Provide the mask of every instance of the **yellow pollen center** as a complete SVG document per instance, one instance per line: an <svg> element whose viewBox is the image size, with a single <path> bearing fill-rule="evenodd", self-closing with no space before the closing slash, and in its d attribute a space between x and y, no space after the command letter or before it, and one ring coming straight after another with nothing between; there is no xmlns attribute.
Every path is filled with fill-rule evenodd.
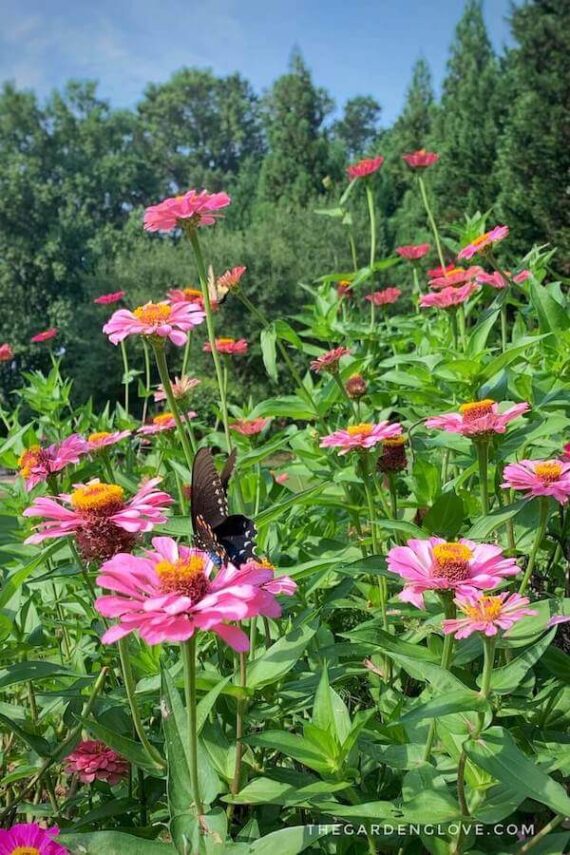
<svg viewBox="0 0 570 855"><path fill-rule="evenodd" d="M556 481L560 476L562 474L563 468L562 464L556 461L549 461L536 464L534 469L535 473L543 482L548 483Z"/></svg>
<svg viewBox="0 0 570 855"><path fill-rule="evenodd" d="M172 421L174 417L172 412L167 411L157 415L153 419L153 424L158 425L163 425L167 424Z"/></svg>
<svg viewBox="0 0 570 855"><path fill-rule="evenodd" d="M384 447L395 448L399 447L404 446L406 442L406 438L403 436L399 436L397 437L385 439L383 443Z"/></svg>
<svg viewBox="0 0 570 855"><path fill-rule="evenodd" d="M489 232L487 232L474 238L471 242L471 244L477 246L481 244L488 236Z"/></svg>
<svg viewBox="0 0 570 855"><path fill-rule="evenodd" d="M40 445L32 445L20 455L18 462L22 475L27 476L31 473L32 469L36 464L38 460L38 456L41 449Z"/></svg>
<svg viewBox="0 0 570 855"><path fill-rule="evenodd" d="M502 608L502 601L500 597L496 596L482 596L476 606L466 606L462 609L467 616L473 620L495 620L500 616Z"/></svg>
<svg viewBox="0 0 570 855"><path fill-rule="evenodd" d="M483 417L492 413L495 402L491 399L483 399L485 400L465 403L459 407L459 412L463 415L465 420L470 421Z"/></svg>
<svg viewBox="0 0 570 855"><path fill-rule="evenodd" d="M195 600L199 599L207 592L209 583L205 573L205 559L200 555L192 555L185 559L180 558L174 562L163 560L155 564L155 571L159 579L161 588L164 592L184 594Z"/></svg>
<svg viewBox="0 0 570 855"><path fill-rule="evenodd" d="M433 546L433 553L436 560L439 565L444 565L453 562L467 562L472 556L472 551L466 545L459 543L440 543Z"/></svg>
<svg viewBox="0 0 570 855"><path fill-rule="evenodd" d="M40 855L40 850L35 847L29 846L19 846L11 851L10 855Z"/></svg>
<svg viewBox="0 0 570 855"><path fill-rule="evenodd" d="M361 424L354 425L347 427L346 432L351 436L356 436L360 435L367 436L372 432L373 425L369 423L359 423Z"/></svg>
<svg viewBox="0 0 570 855"><path fill-rule="evenodd" d="M171 315L171 307L164 303L154 303L150 302L145 305L134 309L133 313L141 323L152 325L158 325L163 323L169 319Z"/></svg>
<svg viewBox="0 0 570 855"><path fill-rule="evenodd" d="M445 271L444 276L448 277L453 276L459 273L463 273L464 272L462 268L456 267L449 270Z"/></svg>
<svg viewBox="0 0 570 855"><path fill-rule="evenodd" d="M217 340L219 344L223 345L228 344L232 344L236 340L230 337L222 337Z"/></svg>
<svg viewBox="0 0 570 855"><path fill-rule="evenodd" d="M446 542L434 545L432 549L435 561L435 565L433 569L434 576L444 581L447 585L451 587L464 581L469 577L469 562L473 553L466 545L459 543L449 543Z"/></svg>
<svg viewBox="0 0 570 855"><path fill-rule="evenodd" d="M98 483L89 484L74 490L71 494L71 504L77 510L83 512L97 512L106 511L121 506L124 500L124 491L119 485L113 485L97 482Z"/></svg>
<svg viewBox="0 0 570 855"><path fill-rule="evenodd" d="M88 436L88 441L95 443L101 440L107 439L112 434L106 431L102 431L93 433Z"/></svg>
<svg viewBox="0 0 570 855"><path fill-rule="evenodd" d="M183 289L184 296L190 299L202 299L202 293L200 290L188 287Z"/></svg>
<svg viewBox="0 0 570 855"><path fill-rule="evenodd" d="M275 567L265 556L264 559L263 557L259 563L259 564L266 569L270 569L274 571Z"/></svg>

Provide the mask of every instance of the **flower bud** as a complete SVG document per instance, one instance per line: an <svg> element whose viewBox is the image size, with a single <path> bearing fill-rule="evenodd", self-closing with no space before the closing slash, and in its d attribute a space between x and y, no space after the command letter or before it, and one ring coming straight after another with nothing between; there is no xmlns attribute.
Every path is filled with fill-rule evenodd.
<svg viewBox="0 0 570 855"><path fill-rule="evenodd" d="M405 447L406 443L406 438L402 436L384 440L381 453L377 463L377 467L380 472L387 473L394 473L402 471L406 469L407 465L406 451Z"/></svg>
<svg viewBox="0 0 570 855"><path fill-rule="evenodd" d="M354 374L346 382L345 387L347 395L352 399L360 399L366 394L368 385L365 379L359 374Z"/></svg>

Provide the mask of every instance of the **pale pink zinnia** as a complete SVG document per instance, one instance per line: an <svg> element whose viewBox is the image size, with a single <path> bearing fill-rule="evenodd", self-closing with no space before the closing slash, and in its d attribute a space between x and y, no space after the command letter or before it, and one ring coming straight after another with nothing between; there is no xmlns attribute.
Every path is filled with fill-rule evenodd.
<svg viewBox="0 0 570 855"><path fill-rule="evenodd" d="M151 422L143 425L136 432L143 435L150 435L166 431L174 430L177 427L175 417L173 413L168 410L153 417ZM197 414L193 411L188 411L185 418L190 419L195 418Z"/></svg>
<svg viewBox="0 0 570 855"><path fill-rule="evenodd" d="M566 504L570 497L570 463L558 460L529 460L525 459L517 463L507 465L503 471L504 480L502 487L522 491L527 497L550 496L562 504Z"/></svg>
<svg viewBox="0 0 570 855"><path fill-rule="evenodd" d="M252 436L261 433L269 423L271 419L261 418L256 418L252 419L239 419L234 422L229 424L229 428L245 436Z"/></svg>
<svg viewBox="0 0 570 855"><path fill-rule="evenodd" d="M384 157L380 156L377 156L372 158L364 158L359 161L348 166L346 170L348 176L351 180L368 177L378 171L381 167L384 161Z"/></svg>
<svg viewBox="0 0 570 855"><path fill-rule="evenodd" d="M274 581L273 570L258 565L244 564L240 569L228 563L214 575L214 563L208 555L200 550L179 545L171 537L157 537L152 540L153 550L147 550L143 557L120 554L104 564L97 579L98 585L115 593L97 598L95 605L100 614L108 618L117 618L119 622L104 633L103 643L112 643L132 632L137 632L143 640L152 645L167 642L182 642L193 636L196 631L213 631L235 650L242 652L249 649L249 638L239 627L229 625L228 621L240 621L260 615L277 619L281 613L281 607L266 585Z"/></svg>
<svg viewBox="0 0 570 855"><path fill-rule="evenodd" d="M107 431L99 431L91 434L87 437L88 451L95 452L114 445L131 436L131 430L124 430L122 431L109 432Z"/></svg>
<svg viewBox="0 0 570 855"><path fill-rule="evenodd" d="M340 448L339 455L344 455L353 450L364 449L370 449L387 439L393 438L402 434L402 426L398 423L390 423L385 421L376 424L368 423L362 423L349 426L345 429L334 432L321 440L320 447L326 448L335 447Z"/></svg>
<svg viewBox="0 0 570 855"><path fill-rule="evenodd" d="M511 276L513 280L516 284L522 284L529 279L532 275L531 270L524 269Z"/></svg>
<svg viewBox="0 0 570 855"><path fill-rule="evenodd" d="M195 226L204 226L214 224L222 209L228 206L231 201L229 196L224 192L209 194L207 190L197 191L193 189L181 195L168 198L156 205L146 208L144 215L144 229L151 232L164 231L171 231L183 223L187 223Z"/></svg>
<svg viewBox="0 0 570 855"><path fill-rule="evenodd" d="M443 634L455 634L457 639L466 638L477 631L489 637L494 636L501 630L505 631L510 629L516 622L527 616L536 616L539 612L528 608L529 599L518 594L505 592L495 595L486 595L479 592L455 597L454 602L465 617L443 620Z"/></svg>
<svg viewBox="0 0 570 855"><path fill-rule="evenodd" d="M182 346L187 342L187 333L204 320L205 316L203 309L199 305L185 302L173 303L166 302L156 303L150 302L133 310L121 309L115 312L104 326L103 330L108 336L111 342L116 345L132 335L154 336L172 341L175 345Z"/></svg>
<svg viewBox="0 0 570 855"><path fill-rule="evenodd" d="M202 291L190 286L179 289L172 289L167 292L168 297L172 303L186 302L198 304L199 306L203 308L204 302Z"/></svg>
<svg viewBox="0 0 570 855"><path fill-rule="evenodd" d="M51 340L57 336L58 332L58 328L50 328L31 337L30 341L34 343L40 343Z"/></svg>
<svg viewBox="0 0 570 855"><path fill-rule="evenodd" d="M291 596L295 594L298 589L297 583L289 576L285 574L279 575L275 575L275 567L265 559L261 560L250 559L249 561L241 565L241 570L270 570L273 575L271 580L262 584L262 589L276 595L284 595Z"/></svg>
<svg viewBox="0 0 570 855"><path fill-rule="evenodd" d="M466 436L477 436L496 433L501 434L505 432L509 423L530 410L530 405L525 402L513 406L501 413L498 408L498 404L491 399L470 402L460 405L459 412L452 412L429 418L425 421L426 427L440 429L452 433L456 433Z"/></svg>
<svg viewBox="0 0 570 855"><path fill-rule="evenodd" d="M180 377L176 376L174 380L171 384L173 396L177 400L185 398L201 383L200 379L187 376ZM154 394L154 400L158 402L166 400L167 396L161 383Z"/></svg>
<svg viewBox="0 0 570 855"><path fill-rule="evenodd" d="M397 302L401 294L401 290L394 287L391 287L366 295L365 299L376 306L387 305Z"/></svg>
<svg viewBox="0 0 570 855"><path fill-rule="evenodd" d="M67 756L64 762L65 770L68 774L76 774L80 782L90 784L97 780L107 783L111 786L115 785L129 774L129 762L103 742L98 740L82 740L71 754Z"/></svg>
<svg viewBox="0 0 570 855"><path fill-rule="evenodd" d="M93 300L94 304L106 305L115 303L121 301L125 297L127 292L121 289L120 291L108 293L101 295Z"/></svg>
<svg viewBox="0 0 570 855"><path fill-rule="evenodd" d="M68 465L78 463L82 455L88 453L88 444L86 440L77 434L72 434L63 441L44 447L37 444L26 449L20 456L18 462L20 473L25 479L26 489L30 490L41 482L46 481L48 477L62 470Z"/></svg>
<svg viewBox="0 0 570 855"><path fill-rule="evenodd" d="M411 153L402 155L404 161L406 162L408 166L414 169L423 169L435 164L439 159L439 155L435 153L426 151L424 148Z"/></svg>
<svg viewBox="0 0 570 855"><path fill-rule="evenodd" d="M431 248L429 242L417 245L405 245L396 247L395 252L402 257L412 261L419 260L427 254Z"/></svg>
<svg viewBox="0 0 570 855"><path fill-rule="evenodd" d="M340 359L344 356L348 355L352 352L348 348L341 346L326 352L310 362L310 366L312 370L318 373L328 372L333 374L338 372Z"/></svg>
<svg viewBox="0 0 570 855"><path fill-rule="evenodd" d="M458 259L469 259L479 252L486 248L507 237L509 233L509 227L505 226L497 226L492 229L476 237L466 246L462 248L458 254Z"/></svg>
<svg viewBox="0 0 570 855"><path fill-rule="evenodd" d="M69 850L54 840L59 834L59 828L55 826L45 830L35 823L26 823L24 824L16 824L8 829L0 829L0 855L69 855Z"/></svg>
<svg viewBox="0 0 570 855"><path fill-rule="evenodd" d="M459 287L444 287L441 291L425 294L420 297L419 305L423 308L433 307L438 308L445 309L457 306L467 301L472 294L477 290L478 286L474 283L468 283Z"/></svg>
<svg viewBox="0 0 570 855"><path fill-rule="evenodd" d="M492 273L482 272L477 275L476 280L479 284L485 284L497 289L504 289L508 287L508 283L504 276L496 270Z"/></svg>
<svg viewBox="0 0 570 855"><path fill-rule="evenodd" d="M223 289L231 290L236 288L238 285L247 268L244 266L237 266L229 270L228 270L217 279L217 285Z"/></svg>
<svg viewBox="0 0 570 855"><path fill-rule="evenodd" d="M228 337L215 338L215 343L216 351L221 354L232 355L243 355L247 353L248 349L248 342L244 339L235 340L235 339ZM203 347L203 351L211 353L212 349L210 343L206 342Z"/></svg>
<svg viewBox="0 0 570 855"><path fill-rule="evenodd" d="M0 346L0 361L3 362L12 360L14 356L13 350L10 344L5 343Z"/></svg>
<svg viewBox="0 0 570 855"><path fill-rule="evenodd" d="M429 287L434 290L438 290L452 286L457 286L472 282L482 272L482 268L477 265L471 266L467 269L456 267L450 265L441 275L433 276L429 278Z"/></svg>
<svg viewBox="0 0 570 855"><path fill-rule="evenodd" d="M505 557L500 547L489 544L479 544L466 539L450 543L436 536L425 540L409 539L406 546L393 547L389 552L387 558L388 569L403 578L405 585L398 598L403 602L408 602L419 608L424 608L424 593L429 590L453 590L462 595L470 594L478 589L483 590L495 588L505 577L517 575L521 571L514 559Z"/></svg>

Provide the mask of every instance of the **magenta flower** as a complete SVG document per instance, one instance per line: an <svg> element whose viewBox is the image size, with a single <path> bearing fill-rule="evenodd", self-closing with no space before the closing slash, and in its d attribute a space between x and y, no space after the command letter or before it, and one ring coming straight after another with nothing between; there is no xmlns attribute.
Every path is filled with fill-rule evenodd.
<svg viewBox="0 0 570 855"><path fill-rule="evenodd" d="M11 344L5 343L0 346L0 362L12 361L14 354Z"/></svg>
<svg viewBox="0 0 570 855"><path fill-rule="evenodd" d="M34 445L25 450L20 456L18 463L20 470L20 474L24 477L27 490L31 490L38 484L48 479L48 477L62 470L69 464L77 464L82 456L88 452L88 442L77 434L73 434L62 441L43 448L39 445Z"/></svg>
<svg viewBox="0 0 570 855"><path fill-rule="evenodd" d="M511 277L516 284L522 284L530 278L532 274L530 270L524 269L515 274Z"/></svg>
<svg viewBox="0 0 570 855"><path fill-rule="evenodd" d="M118 618L118 622L103 635L103 643L111 643L135 631L149 644L185 641L199 630L214 632L236 651L249 650L249 638L239 627L229 625L227 621L240 621L259 615L275 618L280 616L282 610L274 596L265 586L274 581L273 570L259 566L244 565L239 569L229 563L213 576L214 564L207 554L197 549L180 546L170 537L156 537L152 542L154 550L146 550L144 558L122 553L104 564L97 579L97 584L116 593L97 598L95 605L100 614L109 618Z"/></svg>
<svg viewBox="0 0 570 855"><path fill-rule="evenodd" d="M383 156L378 156L371 158L365 158L355 163L348 166L346 170L348 176L351 180L368 177L378 171L381 167L384 161Z"/></svg>
<svg viewBox="0 0 570 855"><path fill-rule="evenodd" d="M30 341L34 343L40 343L51 340L57 336L58 332L58 328L50 328L31 337Z"/></svg>
<svg viewBox="0 0 570 855"><path fill-rule="evenodd" d="M101 431L90 434L87 439L88 451L95 452L113 445L131 436L131 430L124 430L115 432Z"/></svg>
<svg viewBox="0 0 570 855"><path fill-rule="evenodd" d="M547 623L547 628L551 628L558 625L563 624L570 622L570 615L558 614L551 616Z"/></svg>
<svg viewBox="0 0 570 855"><path fill-rule="evenodd" d="M387 305L397 302L401 294L401 290L394 287L390 287L365 296L366 300L372 303L376 306Z"/></svg>
<svg viewBox="0 0 570 855"><path fill-rule="evenodd" d="M180 377L176 376L174 381L171 383L173 396L177 400L183 399L189 395L201 382L200 379L187 376ZM166 394L162 385L159 385L156 392L154 394L154 400L158 402L166 400Z"/></svg>
<svg viewBox="0 0 570 855"><path fill-rule="evenodd" d="M215 341L216 351L221 354L232 355L243 355L247 353L248 349L248 342L244 339L237 340L227 337L216 338ZM203 351L211 353L212 349L210 343L206 342L203 347Z"/></svg>
<svg viewBox="0 0 570 855"><path fill-rule="evenodd" d="M569 461L570 463L570 443L568 443L563 446L562 459L565 461Z"/></svg>
<svg viewBox="0 0 570 855"><path fill-rule="evenodd" d="M451 263L444 267L439 266L428 270L427 275L429 279L433 279L441 277L448 273L462 269L456 267L455 263Z"/></svg>
<svg viewBox="0 0 570 855"><path fill-rule="evenodd" d="M466 539L450 543L436 536L425 540L409 539L406 546L393 547L388 553L387 562L389 570L403 578L405 583L403 591L398 595L401 601L410 603L419 608L424 608L424 593L429 590L453 590L462 595L472 594L478 589L494 589L505 577L515 575L521 571L514 559L505 557L500 547L489 544L478 544Z"/></svg>
<svg viewBox="0 0 570 855"><path fill-rule="evenodd" d="M339 299L352 297L352 284L350 280L338 280L336 287L337 295Z"/></svg>
<svg viewBox="0 0 570 855"><path fill-rule="evenodd" d="M94 304L106 305L115 303L121 301L125 297L127 292L121 289L120 291L108 293L101 295L93 300Z"/></svg>
<svg viewBox="0 0 570 855"><path fill-rule="evenodd" d="M418 260L426 255L431 248L429 243L423 243L425 244L413 245L405 245L398 247L396 247L395 252L405 259L413 261Z"/></svg>
<svg viewBox="0 0 570 855"><path fill-rule="evenodd" d="M166 431L174 430L177 427L175 418L172 412L166 411L153 417L152 422L142 425L136 432L143 435L150 435ZM197 414L193 411L188 411L185 418L190 419L195 418Z"/></svg>
<svg viewBox="0 0 570 855"><path fill-rule="evenodd" d="M172 303L165 302L158 303L148 303L131 311L126 309L121 309L115 312L103 328L103 332L107 334L111 342L116 345L132 335L154 336L163 339L167 338L179 347L187 342L187 333L204 320L205 314L203 310L199 305L186 302Z"/></svg>
<svg viewBox="0 0 570 855"><path fill-rule="evenodd" d="M501 434L505 432L509 423L530 410L530 405L526 402L514 405L501 414L498 409L498 404L491 399L466 403L461 405L458 413L448 413L427 419L425 423L428 428L434 428L470 437L474 437L488 434Z"/></svg>
<svg viewBox="0 0 570 855"><path fill-rule="evenodd" d="M414 169L422 169L434 165L439 159L439 155L435 153L426 151L425 149L421 149L412 153L403 155L403 159L407 164L410 167Z"/></svg>
<svg viewBox="0 0 570 855"><path fill-rule="evenodd" d="M476 291L478 286L472 282L459 287L444 287L441 291L425 294L420 297L419 303L422 308L433 307L444 309L451 308L466 302L472 294Z"/></svg>
<svg viewBox="0 0 570 855"><path fill-rule="evenodd" d="M228 207L232 199L225 193L216 193L210 194L207 190L197 191L193 189L181 195L168 198L156 205L148 207L144 214L144 229L151 232L163 231L168 232L184 224L195 226L204 226L214 224L222 208Z"/></svg>
<svg viewBox="0 0 570 855"><path fill-rule="evenodd" d="M310 362L310 366L312 370L318 373L329 373L333 374L338 373L340 360L342 357L351 353L350 349L341 346L326 352Z"/></svg>
<svg viewBox="0 0 570 855"><path fill-rule="evenodd" d="M458 255L458 259L469 259L479 252L486 248L507 237L510 229L506 226L497 226L492 229L484 233L473 239L471 243L461 249Z"/></svg>
<svg viewBox="0 0 570 855"><path fill-rule="evenodd" d="M529 599L516 593L510 594L506 592L496 595L485 595L479 592L456 597L454 601L465 617L443 620L443 634L455 634L457 639L467 638L475 632L480 632L489 637L497 634L499 630L507 631L517 622L526 616L534 616L539 613L535 610L527 608L529 604Z"/></svg>
<svg viewBox="0 0 570 855"><path fill-rule="evenodd" d="M9 829L0 829L0 855L69 855L69 850L56 842L54 838L59 834L59 828L55 827L48 829L40 828L36 823L15 824Z"/></svg>
<svg viewBox="0 0 570 855"><path fill-rule="evenodd" d="M253 419L241 419L229 424L229 428L244 436L252 436L261 433L269 423L271 419L261 418L257 418Z"/></svg>
<svg viewBox="0 0 570 855"><path fill-rule="evenodd" d="M295 594L298 589L296 582L289 576L284 574L277 576L275 574L275 567L266 560L258 561L252 559L241 566L241 570L269 570L273 575L273 579L261 585L263 589L275 595L284 595L291 596Z"/></svg>
<svg viewBox="0 0 570 855"><path fill-rule="evenodd" d="M247 268L244 266L237 266L229 270L228 270L217 279L217 284L220 288L231 290L237 287Z"/></svg>
<svg viewBox="0 0 570 855"><path fill-rule="evenodd" d="M167 292L168 297L172 303L186 302L191 303L195 303L203 308L204 304L203 295L201 290L191 287L187 287L180 289L172 289Z"/></svg>
<svg viewBox="0 0 570 855"><path fill-rule="evenodd" d="M477 275L476 280L478 284L486 284L496 289L503 289L508 287L508 281L497 271L491 273L482 272Z"/></svg>
<svg viewBox="0 0 570 855"><path fill-rule="evenodd" d="M107 746L102 741L94 740L82 740L76 748L65 760L65 771L69 774L76 774L81 783L92 783L96 780L102 781L114 786L129 774L129 762L115 751Z"/></svg>
<svg viewBox="0 0 570 855"><path fill-rule="evenodd" d="M390 424L386 420L376 424L364 423L349 426L344 430L337 431L323 438L320 443L321 448L336 447L340 448L339 455L344 455L353 450L364 449L370 449L387 439L399 436L402 432L402 427L398 422Z"/></svg>
<svg viewBox="0 0 570 855"><path fill-rule="evenodd" d="M504 479L502 487L522 491L527 497L550 496L562 504L566 504L570 497L570 463L557 460L525 460L518 463L506 465L503 473Z"/></svg>
<svg viewBox="0 0 570 855"><path fill-rule="evenodd" d="M434 290L438 290L452 286L457 286L472 282L482 271L482 267L475 265L466 269L457 267L450 265L442 274L430 277L429 282L429 287Z"/></svg>

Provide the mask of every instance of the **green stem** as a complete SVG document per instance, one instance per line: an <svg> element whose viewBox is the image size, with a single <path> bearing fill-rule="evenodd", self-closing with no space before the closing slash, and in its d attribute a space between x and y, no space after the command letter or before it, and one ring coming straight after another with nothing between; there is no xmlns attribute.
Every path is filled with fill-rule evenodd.
<svg viewBox="0 0 570 855"><path fill-rule="evenodd" d="M419 279L417 267L414 261L413 266L414 292L413 292L415 297L418 297L414 301L415 308L416 314L420 314L420 309L419 302L421 294L421 288L419 283Z"/></svg>
<svg viewBox="0 0 570 855"><path fill-rule="evenodd" d="M240 787L241 769L244 746L242 740L244 733L244 718L246 707L246 701L245 697L239 697L237 701L236 726L236 755L234 773L230 791L235 796L239 791ZM247 661L245 653L239 653L240 687L245 691L247 683Z"/></svg>
<svg viewBox="0 0 570 855"><path fill-rule="evenodd" d="M358 269L358 264L356 247L352 230L349 230L349 240L351 252L353 266L355 273Z"/></svg>
<svg viewBox="0 0 570 855"><path fill-rule="evenodd" d="M445 269L445 264L439 235L437 227L429 202L424 182L422 177L418 174L418 179L420 191L430 226L432 230L442 271Z"/></svg>
<svg viewBox="0 0 570 855"><path fill-rule="evenodd" d="M544 496L539 498L539 524L537 528L534 542L527 566L518 592L521 596L525 592L531 578L536 561L537 555L547 527L549 512L549 501L548 497Z"/></svg>
<svg viewBox="0 0 570 855"><path fill-rule="evenodd" d="M454 348L457 352L458 348L459 337L458 335L458 331L457 308L451 308L448 313L449 318L450 322L453 340Z"/></svg>
<svg viewBox="0 0 570 855"><path fill-rule="evenodd" d="M478 460L479 471L480 489L481 502L484 516L489 513L488 473L488 457L489 445L487 440L483 438L475 443Z"/></svg>
<svg viewBox="0 0 570 855"><path fill-rule="evenodd" d="M388 476L389 489L390 493L391 507L392 517L395 521L398 516L398 504L397 491L396 478L393 473L389 473Z"/></svg>
<svg viewBox="0 0 570 855"><path fill-rule="evenodd" d="M145 367L145 384L146 392L143 407L142 420L143 424L146 422L148 403L151 392L151 381L150 362L149 349L147 344L143 337L142 341Z"/></svg>
<svg viewBox="0 0 570 855"><path fill-rule="evenodd" d="M173 393L168 370L163 344L160 342L153 342L153 348L160 377L167 399L170 410L174 417L188 467L191 472L193 456L189 441L188 435L182 421L176 400Z"/></svg>
<svg viewBox="0 0 570 855"><path fill-rule="evenodd" d="M366 184L366 191L370 225L370 267L372 268L375 262L376 252L376 219L375 214L374 199L371 185L368 181Z"/></svg>
<svg viewBox="0 0 570 855"><path fill-rule="evenodd" d="M452 660L454 640L454 635L450 633L444 636L444 639L441 662L441 667L448 671ZM423 757L423 761L429 761L436 733L436 722L434 718L431 721ZM456 607L450 595L442 595L445 619L453 619L456 615Z"/></svg>
<svg viewBox="0 0 570 855"><path fill-rule="evenodd" d="M502 350L503 354L507 349L508 343L508 330L507 309L507 305L504 301L500 310L501 332L501 338Z"/></svg>
<svg viewBox="0 0 570 855"><path fill-rule="evenodd" d="M127 638L124 637L118 640L118 645L122 674L127 698L131 712L134 727L141 743L150 758L158 767L162 769L166 767L166 763L158 751L149 741L146 735L142 722L136 698L135 689L135 682L131 666L129 655Z"/></svg>
<svg viewBox="0 0 570 855"><path fill-rule="evenodd" d="M183 658L185 682L185 693L188 723L188 732L190 752L190 765L191 783L198 817L203 814L203 805L200 794L198 770L198 741L196 707L197 702L196 691L196 636L194 635L181 645Z"/></svg>
<svg viewBox="0 0 570 855"><path fill-rule="evenodd" d="M182 377L186 377L191 348L191 343L192 341L191 334L189 331L188 335L187 340L184 351L182 366L181 373L182 371Z"/></svg>
<svg viewBox="0 0 570 855"><path fill-rule="evenodd" d="M523 855L531 850L539 843L552 831L562 823L567 817L563 814L558 814L548 823L530 840L525 843L521 848L517 850L518 855Z"/></svg>
<svg viewBox="0 0 570 855"><path fill-rule="evenodd" d="M129 413L129 376L129 369L128 358L125 341L121 341L120 345L123 363L124 374L123 381L125 387L124 396L124 407L128 416Z"/></svg>

